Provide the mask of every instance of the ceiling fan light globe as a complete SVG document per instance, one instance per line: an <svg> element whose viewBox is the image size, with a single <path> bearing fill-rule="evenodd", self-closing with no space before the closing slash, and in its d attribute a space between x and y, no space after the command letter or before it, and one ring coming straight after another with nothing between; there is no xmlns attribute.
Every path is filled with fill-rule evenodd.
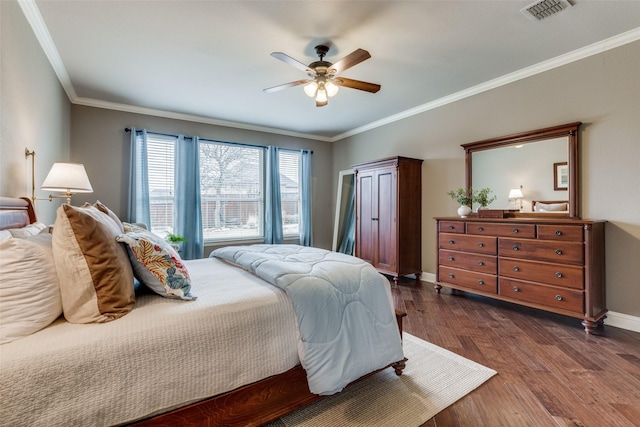
<svg viewBox="0 0 640 427"><path fill-rule="evenodd" d="M320 103L325 103L328 101L327 90L322 86L321 85L318 89L316 97L316 101Z"/></svg>
<svg viewBox="0 0 640 427"><path fill-rule="evenodd" d="M318 87L317 82L313 81L303 87L305 94L309 96L310 97L315 97Z"/></svg>
<svg viewBox="0 0 640 427"><path fill-rule="evenodd" d="M339 86L334 83L330 81L325 84L325 86L328 97L332 97L336 95L337 94L339 90Z"/></svg>

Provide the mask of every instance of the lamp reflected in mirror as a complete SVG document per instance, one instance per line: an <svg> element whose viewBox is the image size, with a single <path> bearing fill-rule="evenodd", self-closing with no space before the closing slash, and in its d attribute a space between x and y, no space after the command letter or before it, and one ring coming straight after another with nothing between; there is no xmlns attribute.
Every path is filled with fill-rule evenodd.
<svg viewBox="0 0 640 427"><path fill-rule="evenodd" d="M509 200L514 200L516 204L517 204L519 200L519 207L521 211L523 207L522 199L524 198L522 190L523 186L521 184L519 188L514 188L510 190L508 197Z"/></svg>

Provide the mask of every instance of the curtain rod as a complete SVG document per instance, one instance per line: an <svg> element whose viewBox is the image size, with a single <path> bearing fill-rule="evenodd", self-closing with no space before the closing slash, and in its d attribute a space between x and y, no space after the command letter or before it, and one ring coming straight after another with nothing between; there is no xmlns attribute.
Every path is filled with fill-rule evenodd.
<svg viewBox="0 0 640 427"><path fill-rule="evenodd" d="M258 148L262 148L266 149L268 147L259 145L245 143L214 140L204 138L200 138L201 140L206 141L221 143ZM155 132L151 132L147 131L148 133L165 136L177 138L179 136L175 134L170 134ZM313 154L313 150L301 149L281 148L282 150L295 151L301 151L299 150L307 151ZM127 128L123 129L128 133L131 132L131 128ZM192 137L185 136L184 139L192 139ZM142 132L138 130L137 132Z"/></svg>

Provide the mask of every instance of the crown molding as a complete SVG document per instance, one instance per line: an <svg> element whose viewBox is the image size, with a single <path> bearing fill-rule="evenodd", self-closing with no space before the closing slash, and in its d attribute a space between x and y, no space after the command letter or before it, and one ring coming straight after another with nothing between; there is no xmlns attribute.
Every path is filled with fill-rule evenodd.
<svg viewBox="0 0 640 427"><path fill-rule="evenodd" d="M97 100L92 98L76 97L72 102L73 104L100 108L133 113L173 119L207 124L261 132L320 141L326 142L330 142L330 138L325 136L315 135L249 124L216 119L208 117L169 111L111 102L107 101Z"/></svg>
<svg viewBox="0 0 640 427"><path fill-rule="evenodd" d="M17 0L61 83L71 103L75 104L182 120L256 131L328 142L336 142L351 136L361 133L464 99L555 68L640 40L640 27L534 65L463 90L432 101L337 135L329 137L254 125L168 111L78 97L65 67L36 4L35 0Z"/></svg>
<svg viewBox="0 0 640 427"><path fill-rule="evenodd" d="M17 0L17 1L43 50L69 99L73 102L77 95L70 78L57 49L53 41L36 4L35 0Z"/></svg>
<svg viewBox="0 0 640 427"><path fill-rule="evenodd" d="M476 95L522 79L530 77L579 60L640 40L640 27L568 53L480 84L446 96L402 112L368 124L338 135L332 138L333 142L397 121Z"/></svg>

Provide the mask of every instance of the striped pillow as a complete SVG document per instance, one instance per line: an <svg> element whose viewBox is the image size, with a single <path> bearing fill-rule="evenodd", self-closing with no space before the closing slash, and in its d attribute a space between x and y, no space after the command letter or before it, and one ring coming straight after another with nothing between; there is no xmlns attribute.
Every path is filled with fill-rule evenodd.
<svg viewBox="0 0 640 427"><path fill-rule="evenodd" d="M121 229L109 216L90 205L79 207L63 205L58 208L53 233L53 248L55 264L60 284L63 312L66 319L72 323L109 322L123 316L133 309L135 303L132 268L128 258L126 247L115 240Z"/></svg>

